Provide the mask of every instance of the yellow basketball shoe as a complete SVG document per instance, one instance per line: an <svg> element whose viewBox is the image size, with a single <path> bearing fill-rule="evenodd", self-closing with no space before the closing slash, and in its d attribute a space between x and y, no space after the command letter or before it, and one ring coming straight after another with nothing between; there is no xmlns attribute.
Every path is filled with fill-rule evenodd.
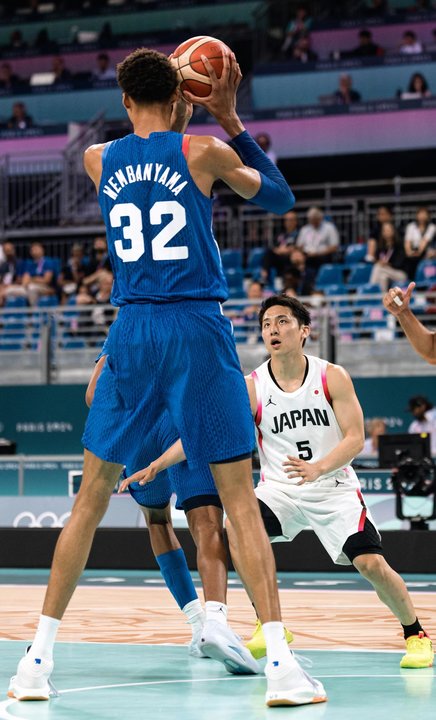
<svg viewBox="0 0 436 720"><path fill-rule="evenodd" d="M258 660L266 656L266 644L260 620L258 618L255 630L250 640L246 644L246 646L254 658ZM285 637L288 644L293 643L293 634L285 628Z"/></svg>
<svg viewBox="0 0 436 720"><path fill-rule="evenodd" d="M425 668L433 665L434 657L434 653L431 640L421 630L418 635L409 636L406 640L406 653L402 658L400 662L400 667L405 668Z"/></svg>

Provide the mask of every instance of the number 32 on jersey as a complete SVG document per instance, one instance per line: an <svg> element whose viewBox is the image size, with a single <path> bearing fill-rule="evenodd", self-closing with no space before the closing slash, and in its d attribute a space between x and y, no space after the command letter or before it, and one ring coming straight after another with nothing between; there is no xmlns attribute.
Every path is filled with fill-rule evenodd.
<svg viewBox="0 0 436 720"><path fill-rule="evenodd" d="M167 247L171 241L186 225L186 214L185 209L178 201L156 201L150 209L149 214L149 225L164 225L163 217L168 215L172 216L170 220L151 241L153 261L186 260L189 255L189 248L185 245ZM123 218L127 218L129 222L122 227L123 240L130 242L127 248L121 239L117 239L114 244L115 251L123 262L135 262L145 253L145 241L143 231L143 220L141 211L134 203L119 203L112 208L109 214L110 223L113 228L121 227Z"/></svg>

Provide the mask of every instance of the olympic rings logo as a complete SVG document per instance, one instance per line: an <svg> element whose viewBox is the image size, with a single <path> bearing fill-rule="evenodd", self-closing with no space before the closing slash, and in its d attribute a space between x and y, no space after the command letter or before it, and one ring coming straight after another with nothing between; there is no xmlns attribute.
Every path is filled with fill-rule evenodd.
<svg viewBox="0 0 436 720"><path fill-rule="evenodd" d="M41 528L45 527L54 528L62 528L72 513L68 511L59 516L50 511L45 511L37 516L29 511L23 511L16 516L13 522L13 527L17 528L18 527Z"/></svg>

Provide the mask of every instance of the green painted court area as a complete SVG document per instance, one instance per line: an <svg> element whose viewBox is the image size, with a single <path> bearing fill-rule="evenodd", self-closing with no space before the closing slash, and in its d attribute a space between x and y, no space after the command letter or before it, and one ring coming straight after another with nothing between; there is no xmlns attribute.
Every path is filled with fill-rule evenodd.
<svg viewBox="0 0 436 720"><path fill-rule="evenodd" d="M0 701L0 718L12 718L24 720L70 720L78 718L85 720L151 718L166 720L257 720L274 717L295 717L301 720L386 720L391 717L397 720L434 717L436 694L433 668L416 671L398 669L399 653L309 651L305 655L313 664L309 672L322 680L329 694L329 700L327 704L289 708L265 708L264 703L265 680L261 676L241 677L231 676L213 660L189 658L186 647L59 643L56 650L56 667L53 678L60 696L47 702L21 703L11 700ZM23 650L22 642L0 642L0 678L5 688L8 673L16 664Z"/></svg>
<svg viewBox="0 0 436 720"><path fill-rule="evenodd" d="M59 642L56 646L53 679L59 695L48 702L17 702L6 697L9 676L14 670L25 648L23 641L2 640L0 644L0 720L134 720L142 718L165 720L255 720L287 717L302 720L410 720L436 717L436 688L434 668L415 670L401 670L399 666L400 652L387 651L309 650L298 656L301 663L312 675L323 681L330 700L325 704L285 708L267 708L264 704L265 680L262 676L232 676L218 663L208 659L198 659L189 657L186 646ZM281 587L301 587L325 590L342 588L359 590L365 587L357 576L336 574L280 574ZM81 583L138 585L159 580L157 573L86 571ZM0 584L45 584L47 576L46 570L1 570ZM405 576L409 587L422 591L434 591L436 579L435 575ZM230 580L237 583L233 575Z"/></svg>

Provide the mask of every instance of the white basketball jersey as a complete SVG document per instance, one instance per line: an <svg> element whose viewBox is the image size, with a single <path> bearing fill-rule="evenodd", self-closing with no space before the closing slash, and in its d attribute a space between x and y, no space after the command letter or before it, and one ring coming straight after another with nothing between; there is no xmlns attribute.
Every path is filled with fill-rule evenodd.
<svg viewBox="0 0 436 720"><path fill-rule="evenodd" d="M317 462L328 454L344 438L330 402L326 379L327 362L317 357L307 356L308 366L307 375L301 387L292 392L285 392L278 387L271 374L268 360L251 373L255 385L257 400L257 411L255 420L257 428L257 442L261 466L261 483L279 483L294 486L301 478L288 479L282 465L288 454L312 462ZM334 476L341 483L359 486L359 482L355 473L351 466L345 466L320 477L319 480Z"/></svg>

